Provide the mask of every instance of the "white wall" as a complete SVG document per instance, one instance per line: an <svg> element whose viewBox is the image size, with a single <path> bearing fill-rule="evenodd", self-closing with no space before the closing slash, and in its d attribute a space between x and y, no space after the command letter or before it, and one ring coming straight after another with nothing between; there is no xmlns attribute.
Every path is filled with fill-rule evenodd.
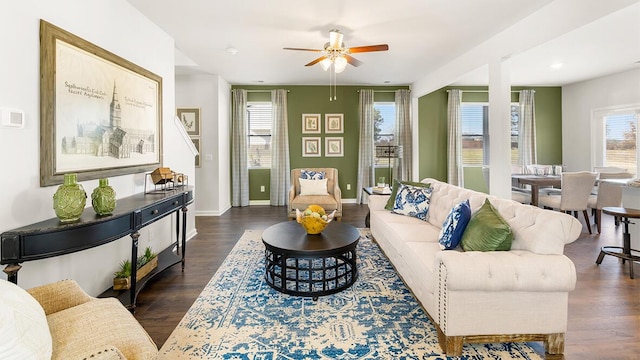
<svg viewBox="0 0 640 360"><path fill-rule="evenodd" d="M177 140L173 119L175 115L174 40L124 0L60 0L50 1L24 0L6 3L0 13L0 42L3 46L0 68L0 106L21 109L26 113L26 126L22 129L0 128L0 149L3 174L0 178L3 200L0 210L0 232L53 217L52 197L58 186L39 187L39 156L40 148L39 109L39 20L43 19L134 63L162 77L163 115L163 149L164 165L189 175L194 173L192 162L183 160L189 149ZM91 295L97 295L111 286L113 273L120 262L130 256L130 238L126 237L108 244L84 251L48 259L24 263L18 275L19 285L26 288L66 278L76 279ZM169 217L142 230L139 244L143 248L148 245L161 250L171 242L176 217ZM144 174L115 177L108 179L120 198L144 191ZM81 182L88 194L97 186L97 180ZM189 212L189 233L195 233L193 212Z"/></svg>
<svg viewBox="0 0 640 360"><path fill-rule="evenodd" d="M176 107L196 107L201 109L201 148L200 159L201 167L195 170L197 183L204 184L198 188L198 195L195 202L195 213L199 216L216 216L220 215L230 208L230 192L229 169L230 155L229 118L230 88L229 84L217 75L200 74L176 75Z"/></svg>
<svg viewBox="0 0 640 360"><path fill-rule="evenodd" d="M570 171L588 170L592 168L591 159L592 137L591 130L592 112L599 109L640 103L640 69L634 70L611 75L569 85L562 88L562 100L563 162Z"/></svg>

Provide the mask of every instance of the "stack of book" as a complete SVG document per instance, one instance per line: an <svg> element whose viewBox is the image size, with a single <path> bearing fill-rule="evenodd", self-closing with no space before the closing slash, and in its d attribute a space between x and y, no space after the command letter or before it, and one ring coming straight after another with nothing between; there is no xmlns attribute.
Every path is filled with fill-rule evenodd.
<svg viewBox="0 0 640 360"><path fill-rule="evenodd" d="M391 189L388 187L374 187L373 186L372 191L374 194L379 194L386 195L391 194Z"/></svg>

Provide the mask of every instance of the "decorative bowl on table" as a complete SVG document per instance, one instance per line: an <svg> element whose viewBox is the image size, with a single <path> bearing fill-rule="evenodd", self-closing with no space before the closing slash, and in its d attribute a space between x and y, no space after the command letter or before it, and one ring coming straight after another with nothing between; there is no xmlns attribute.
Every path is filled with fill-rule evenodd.
<svg viewBox="0 0 640 360"><path fill-rule="evenodd" d="M317 205L311 205L303 211L296 209L296 220L304 227L308 234L320 234L333 219L335 214L335 210L328 214L325 211L321 206Z"/></svg>

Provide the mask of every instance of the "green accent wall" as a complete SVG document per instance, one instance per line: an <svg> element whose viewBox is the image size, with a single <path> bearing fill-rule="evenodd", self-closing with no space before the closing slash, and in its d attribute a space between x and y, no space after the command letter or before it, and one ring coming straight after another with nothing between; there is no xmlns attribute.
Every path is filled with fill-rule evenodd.
<svg viewBox="0 0 640 360"><path fill-rule="evenodd" d="M419 164L419 179L430 177L443 181L447 181L447 147L448 143L447 124L447 109L448 95L447 90L454 87L446 87L423 96L418 99ZM543 164L562 164L562 105L561 101L562 93L561 87L513 87L513 90L531 89L535 90L536 136L538 163ZM487 191L481 169L478 167L465 170L465 186L480 191ZM462 102L488 102L488 93L463 93ZM487 87L455 87L464 90L487 90ZM512 101L518 101L518 93L512 93Z"/></svg>
<svg viewBox="0 0 640 360"><path fill-rule="evenodd" d="M288 97L288 124L290 163L290 168L319 167L333 167L338 169L340 186L343 199L356 198L359 136L360 131L358 114L359 98L358 90L362 88L391 91L398 89L408 89L408 86L396 86L392 87L376 86L338 86L336 90L337 100L329 101L329 85L315 86L242 86L238 85L231 87L252 90L269 90L277 88L284 88L289 90ZM268 169L255 169L249 171L249 184L250 200L269 200L269 180L270 174ZM340 113L344 115L344 134L324 134L324 114ZM302 136L321 137L322 151L323 157L302 157ZM324 138L338 136L344 137L344 157L324 157ZM321 114L321 134L302 134L302 113ZM270 92L249 92L247 99L251 101L270 100ZM380 92L375 94L375 101L394 101L394 92ZM385 176L386 169L378 169L376 176ZM266 192L260 192L260 186L266 186ZM351 184L351 189L347 191L347 184Z"/></svg>

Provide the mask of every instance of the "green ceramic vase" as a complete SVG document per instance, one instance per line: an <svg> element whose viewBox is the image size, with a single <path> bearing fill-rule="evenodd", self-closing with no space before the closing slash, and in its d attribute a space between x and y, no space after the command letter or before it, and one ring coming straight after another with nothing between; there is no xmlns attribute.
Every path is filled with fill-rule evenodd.
<svg viewBox="0 0 640 360"><path fill-rule="evenodd" d="M93 208L97 214L101 216L108 215L112 214L116 206L116 193L114 189L108 184L108 179L104 178L99 179L99 186L94 189L91 196Z"/></svg>
<svg viewBox="0 0 640 360"><path fill-rule="evenodd" d="M59 186L53 197L53 207L57 216L62 223L77 221L81 216L85 206L87 195L81 184L77 184L77 174L64 174L64 183Z"/></svg>

